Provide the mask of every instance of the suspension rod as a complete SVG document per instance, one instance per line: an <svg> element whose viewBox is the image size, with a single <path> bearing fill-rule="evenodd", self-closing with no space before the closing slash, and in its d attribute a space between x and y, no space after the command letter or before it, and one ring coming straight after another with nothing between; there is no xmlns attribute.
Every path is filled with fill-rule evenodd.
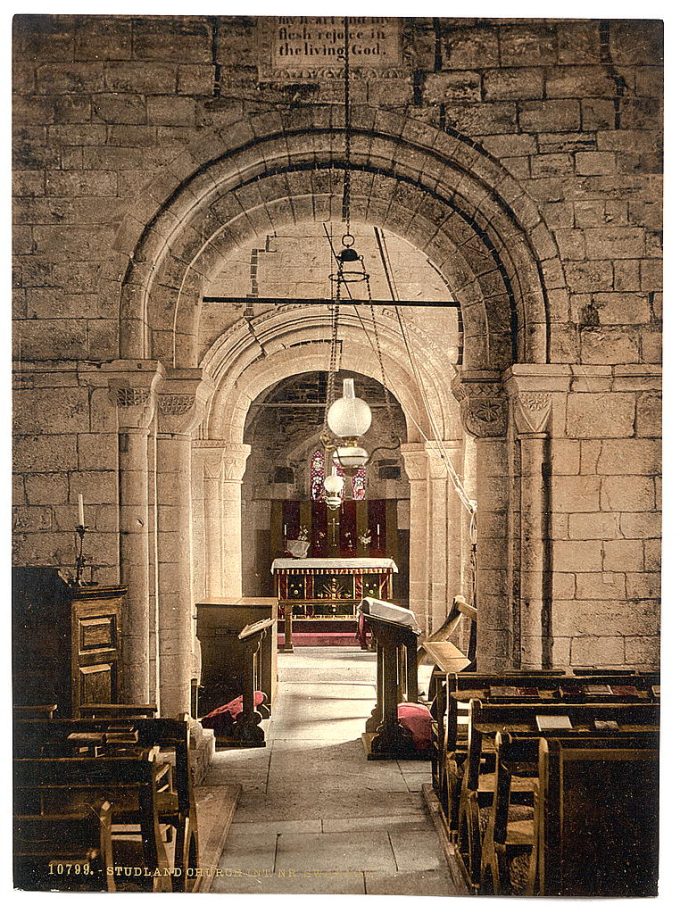
<svg viewBox="0 0 680 914"><path fill-rule="evenodd" d="M216 303L244 305L254 303L286 305L291 304L329 305L333 303L326 297L298 298L291 298L276 296L248 297L229 296L203 296L203 303ZM340 300L340 304L382 307L446 308L460 308L460 303L456 301L406 300L393 301L395 300L365 299L353 298Z"/></svg>

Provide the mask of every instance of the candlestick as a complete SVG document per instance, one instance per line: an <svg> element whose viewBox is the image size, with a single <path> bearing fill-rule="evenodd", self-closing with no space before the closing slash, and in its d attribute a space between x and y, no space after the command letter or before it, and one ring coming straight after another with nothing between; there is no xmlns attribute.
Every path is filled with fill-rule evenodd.
<svg viewBox="0 0 680 914"><path fill-rule="evenodd" d="M78 543L76 559L76 567L75 586L82 586L83 582L83 575L85 563L84 553L83 551L84 537L87 529L83 524L79 524L76 528L76 532L78 539Z"/></svg>
<svg viewBox="0 0 680 914"><path fill-rule="evenodd" d="M84 514L84 510L83 495L79 493L78 498L78 523L80 527L85 527Z"/></svg>

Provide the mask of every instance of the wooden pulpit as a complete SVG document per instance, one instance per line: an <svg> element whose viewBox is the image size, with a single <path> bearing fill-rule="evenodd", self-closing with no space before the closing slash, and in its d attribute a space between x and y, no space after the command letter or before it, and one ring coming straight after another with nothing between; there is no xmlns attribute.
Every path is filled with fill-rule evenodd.
<svg viewBox="0 0 680 914"><path fill-rule="evenodd" d="M377 671L376 687L377 695L376 705L367 721L365 732L362 738L368 759L403 758L430 758L430 753L415 749L412 738L399 722L399 705L403 702L418 703L417 656L417 637L420 633L412 613L398 606L377 600L365 599L358 609L363 613L365 622L371 630L376 651Z"/></svg>

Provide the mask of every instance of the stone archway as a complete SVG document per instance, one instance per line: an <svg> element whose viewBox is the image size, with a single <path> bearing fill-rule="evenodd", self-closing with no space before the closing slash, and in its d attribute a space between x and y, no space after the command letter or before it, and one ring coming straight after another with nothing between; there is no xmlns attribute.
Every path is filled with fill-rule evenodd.
<svg viewBox="0 0 680 914"><path fill-rule="evenodd" d="M514 487L515 449L525 446L507 437L508 395L512 397L513 413L530 419L526 435L543 436L524 462L536 470L545 460L547 426L542 405L537 427L516 364L546 365L550 354L547 314L561 314L564 281L555 243L532 201L507 171L468 140L403 117L365 108L354 112L351 162L357 218L385 227L423 251L444 277L461 308L465 339L462 368L453 385L466 434L476 440L479 553L480 662L488 666L509 665L517 598L508 585L508 567L520 578L520 600L533 607L530 661L545 650L545 603L535 596L535 582L547 569L540 505L527 502L525 512L536 516L526 529L539 554L529 574L514 550L513 502L525 503L523 474ZM149 408L141 419L126 420L127 403L137 395L117 394L121 413L121 465L136 474L137 463L122 457L132 427L145 442L145 430L154 430L158 463L154 479L187 478L193 436L195 459L205 463L201 478L214 488L222 484L223 505L234 504L224 490L236 490L246 455L231 431L224 438L217 415L243 415L239 370L245 341L218 370L217 362L228 352L227 342L199 362L197 339L202 295L229 249L278 226L336 218L340 215L342 153L340 113L335 108L309 109L282 114L269 113L234 126L227 134L207 133L142 194L117 243L130 256L126 274L108 277L121 286L121 364L112 367L112 385L119 391L134 389ZM146 554L159 578L160 626L161 700L165 691L167 712L184 709L189 695L184 673L191 668L191 609L193 602L190 505L170 492L168 505L153 502L158 521L155 556L147 533L122 520L122 570L144 566ZM430 514L451 502L430 480L427 440L418 444L412 439L406 472L419 483ZM451 398L452 377L432 366L429 376L442 421L443 435L462 462L459 430L446 431L446 417L458 415ZM130 617L149 620L149 590L143 574L130 581ZM423 561L419 601L432 608L433 562ZM179 692L163 672L164 656L183 672ZM138 638L130 664L141 671L149 656ZM434 542L439 533L430 527L423 531L425 542ZM275 347L265 352L265 362L275 358ZM451 566L437 564L445 580ZM130 690L144 695L143 681Z"/></svg>

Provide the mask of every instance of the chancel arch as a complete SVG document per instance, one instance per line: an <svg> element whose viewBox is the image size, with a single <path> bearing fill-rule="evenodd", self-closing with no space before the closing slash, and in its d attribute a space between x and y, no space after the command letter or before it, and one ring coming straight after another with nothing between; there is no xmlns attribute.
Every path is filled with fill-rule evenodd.
<svg viewBox="0 0 680 914"><path fill-rule="evenodd" d="M343 309L339 321L343 369L366 372L380 380L371 332L378 331L387 384L402 405L406 421L405 468L429 518L448 505L447 540L466 541L459 509L435 480L442 472L442 447L452 454L449 465L463 470L466 452L477 464L480 534L477 594L483 614L485 602L494 606L488 641L481 625L480 648L494 665L509 660L514 599L484 558L489 540L494 554L514 536L507 523L511 493L506 485L478 485L512 464L506 440L508 402L501 374L518 361L545 363L549 357L546 318L551 299L558 303L563 280L554 242L533 203L501 165L459 137L366 108L353 123L351 174L356 223L367 236L375 225L385 232L388 245L410 245L439 284L459 323L443 340L405 310L401 326L392 307L376 309L374 330L358 309ZM198 593L226 584L233 594L241 590L240 487L249 452L242 435L250 405L265 388L299 371L325 369L330 338L325 306L305 304L304 283L294 303L258 308L252 288L240 288L229 266L240 251L259 252L265 261L270 239L318 234L341 218L343 162L334 112L326 110L313 124L299 125L296 114L253 121L248 139L207 137L201 153L214 146L215 154L193 168L191 155L176 163L177 183L151 186L138 202L147 221L134 244L121 298L121 356L149 356L178 379L194 376L206 385L205 404L194 434L194 502L194 548L200 557L191 577ZM449 598L470 575L466 568L467 542L454 559L432 559L434 545L442 536L428 520L422 530L423 556L411 556L411 598L419 603L426 630L444 615ZM243 307L229 312L210 301L225 275L230 298L243 294ZM216 530L202 472L212 493L221 492L220 529ZM131 213L129 241L134 237L135 213ZM163 202L151 214L149 198ZM440 581L431 580L435 564Z"/></svg>

